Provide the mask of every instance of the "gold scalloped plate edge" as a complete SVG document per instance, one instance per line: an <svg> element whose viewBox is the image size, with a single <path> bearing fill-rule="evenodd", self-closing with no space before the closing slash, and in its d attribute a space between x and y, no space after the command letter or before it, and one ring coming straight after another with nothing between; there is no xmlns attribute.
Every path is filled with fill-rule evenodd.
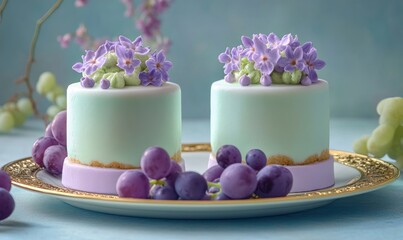
<svg viewBox="0 0 403 240"><path fill-rule="evenodd" d="M200 200L196 201L188 200L160 200L142 199L120 198L114 195L99 194L73 190L49 184L37 178L37 173L42 169L29 157L11 162L3 166L2 169L9 173L12 180L12 184L24 189L36 192L50 195L60 198L104 201L109 202L117 202L139 204L174 205L178 206L195 205L201 206L245 204L282 204L287 202L302 201L315 201L340 198L364 193L379 189L391 183L400 177L400 172L398 168L392 164L379 159L373 158L363 155L337 150L330 150L330 154L334 156L335 161L339 163L353 168L359 171L361 176L358 180L344 186L336 187L332 187L315 191L301 193L291 194L285 197L253 199L238 200L206 201ZM207 152L211 151L211 146L207 143L195 143L191 144L182 144L182 152Z"/></svg>

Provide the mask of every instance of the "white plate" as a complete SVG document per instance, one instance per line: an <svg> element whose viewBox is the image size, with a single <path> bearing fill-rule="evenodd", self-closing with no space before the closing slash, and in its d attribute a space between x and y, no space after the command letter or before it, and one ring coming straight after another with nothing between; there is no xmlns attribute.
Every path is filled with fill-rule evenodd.
<svg viewBox="0 0 403 240"><path fill-rule="evenodd" d="M89 193L71 190L63 187L59 178L55 178L37 166L30 158L18 160L8 164L3 167L11 176L14 184L20 187L58 198L71 205L85 209L105 213L141 217L181 219L213 219L236 218L257 217L284 214L307 210L325 205L337 199L365 193L383 187L397 179L399 175L398 169L391 164L377 159L370 158L360 155L332 150L331 154L335 156L335 177L336 184L331 188L310 192L291 194L286 197L262 199L233 200L219 201L172 201L120 198L115 196ZM209 152L186 152L182 154L185 160L187 170L203 172L206 168L209 157Z"/></svg>

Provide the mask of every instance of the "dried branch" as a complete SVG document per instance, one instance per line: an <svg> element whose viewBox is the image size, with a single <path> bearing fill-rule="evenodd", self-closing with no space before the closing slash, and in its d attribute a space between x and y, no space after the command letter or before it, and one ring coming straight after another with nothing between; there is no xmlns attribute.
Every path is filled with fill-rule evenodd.
<svg viewBox="0 0 403 240"><path fill-rule="evenodd" d="M33 93L34 91L32 86L29 80L31 69L31 67L35 60L34 58L35 56L35 51L36 45L42 24L54 13L64 0L57 0L51 8L37 21L36 25L29 52L28 61L25 68L25 74L15 81L18 83L25 83L26 86L28 90L28 97L31 101L35 116L42 118L46 121L46 118L43 118L39 112L35 101L33 97Z"/></svg>
<svg viewBox="0 0 403 240"><path fill-rule="evenodd" d="M2 19L2 14L7 4L8 0L4 0L1 2L0 9L0 23Z"/></svg>

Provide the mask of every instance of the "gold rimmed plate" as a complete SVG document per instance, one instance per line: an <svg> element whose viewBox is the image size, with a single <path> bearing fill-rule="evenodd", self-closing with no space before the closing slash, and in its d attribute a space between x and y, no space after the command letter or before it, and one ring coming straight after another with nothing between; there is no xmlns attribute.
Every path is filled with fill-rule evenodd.
<svg viewBox="0 0 403 240"><path fill-rule="evenodd" d="M212 219L235 218L267 216L283 214L306 210L322 206L337 199L361 194L375 190L390 184L399 177L399 171L393 164L374 158L342 151L330 150L335 160L335 185L329 188L315 191L291 194L285 197L275 198L215 201L186 201L180 200L176 201L120 198L114 195L96 194L68 189L63 187L59 178L52 176L35 164L30 157L14 161L3 166L4 170L10 174L13 184L21 188L58 198L71 205L84 209L113 214L143 217L185 219ZM206 169L211 148L206 142L198 144L183 144L182 149L187 170L202 172Z"/></svg>

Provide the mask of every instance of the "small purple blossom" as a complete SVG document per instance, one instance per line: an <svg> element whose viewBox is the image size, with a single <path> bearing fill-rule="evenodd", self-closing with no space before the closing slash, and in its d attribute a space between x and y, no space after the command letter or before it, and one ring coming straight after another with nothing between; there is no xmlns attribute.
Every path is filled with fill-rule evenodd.
<svg viewBox="0 0 403 240"><path fill-rule="evenodd" d="M253 40L255 44L256 50L252 57L252 58L255 63L255 69L259 69L260 70L262 74L269 74L273 71L274 67L277 63L280 57L279 51L276 49L271 49L267 48L267 46L255 36Z"/></svg>
<svg viewBox="0 0 403 240"><path fill-rule="evenodd" d="M118 41L112 41L106 40L104 44L108 52L115 52L116 46L120 44L119 43Z"/></svg>
<svg viewBox="0 0 403 240"><path fill-rule="evenodd" d="M155 86L161 86L163 83L163 81L160 73L154 70L153 70L149 72L141 72L139 75L139 79L141 80L141 84L144 86L152 85Z"/></svg>
<svg viewBox="0 0 403 240"><path fill-rule="evenodd" d="M117 46L116 49L117 59L117 66L124 70L127 75L129 75L133 74L134 71L136 66L140 65L141 61L134 57L134 52L132 49L128 49L122 46Z"/></svg>
<svg viewBox="0 0 403 240"><path fill-rule="evenodd" d="M312 84L312 82L310 78L306 76L304 77L303 77L300 83L302 84L300 85L308 86Z"/></svg>
<svg viewBox="0 0 403 240"><path fill-rule="evenodd" d="M110 88L110 81L107 79L102 79L100 82L100 86L102 89L106 89Z"/></svg>
<svg viewBox="0 0 403 240"><path fill-rule="evenodd" d="M238 50L241 48L237 48L233 47L230 52L230 49L228 48L227 47L225 52L220 54L218 58L219 62L224 63L224 73L227 74L232 73L230 72L239 70L239 64L241 56L241 52Z"/></svg>
<svg viewBox="0 0 403 240"><path fill-rule="evenodd" d="M67 48L69 45L72 39L72 34L68 33L62 36L58 36L57 39L59 43L62 48Z"/></svg>
<svg viewBox="0 0 403 240"><path fill-rule="evenodd" d="M94 87L95 83L96 82L92 79L88 77L82 77L80 80L81 86L85 88L90 88Z"/></svg>
<svg viewBox="0 0 403 240"><path fill-rule="evenodd" d="M279 60L279 66L284 68L284 70L288 72L292 72L296 70L297 69L303 71L304 71L305 67L305 64L303 58L303 52L302 47L298 47L293 50L290 46L286 46L285 53L286 57L284 59L284 57Z"/></svg>
<svg viewBox="0 0 403 240"><path fill-rule="evenodd" d="M290 41L290 36L292 35L286 35L284 36L280 39L276 34L272 33L271 33L267 36L267 40L269 47L269 48L276 49L280 50L278 51L283 51L289 43Z"/></svg>
<svg viewBox="0 0 403 240"><path fill-rule="evenodd" d="M162 78L162 80L167 81L169 80L168 71L172 66L172 64L170 61L166 61L166 58L164 53L162 50L157 53L156 52L151 55L151 56L145 63L149 71L155 70L155 71L160 73Z"/></svg>
<svg viewBox="0 0 403 240"><path fill-rule="evenodd" d="M235 75L232 73L228 73L230 74L225 75L224 80L229 83L232 83L236 81Z"/></svg>
<svg viewBox="0 0 403 240"><path fill-rule="evenodd" d="M308 74L309 79L314 83L318 81L318 77L316 71L322 69L326 64L323 60L317 59L317 52L315 48L312 48L308 53L304 54L303 58L305 62L306 66L305 73Z"/></svg>
<svg viewBox="0 0 403 240"><path fill-rule="evenodd" d="M95 52L91 50L86 51L86 52L85 56L82 56L83 62L83 63L79 62L73 65L72 69L80 73L84 71L86 75L89 75L96 71L98 68L102 67L106 60L105 55L107 52L105 45L101 45Z"/></svg>
<svg viewBox="0 0 403 240"><path fill-rule="evenodd" d="M242 75L239 80L241 86L247 86L251 84L251 80L249 76L245 75Z"/></svg>
<svg viewBox="0 0 403 240"><path fill-rule="evenodd" d="M264 86L270 86L272 84L272 80L269 74L263 74L260 79L260 84Z"/></svg>
<svg viewBox="0 0 403 240"><path fill-rule="evenodd" d="M119 36L119 41L121 45L129 49L131 49L133 50L135 54L144 55L146 54L151 50L147 48L142 46L142 40L141 36L137 37L133 42L129 39L123 36Z"/></svg>

